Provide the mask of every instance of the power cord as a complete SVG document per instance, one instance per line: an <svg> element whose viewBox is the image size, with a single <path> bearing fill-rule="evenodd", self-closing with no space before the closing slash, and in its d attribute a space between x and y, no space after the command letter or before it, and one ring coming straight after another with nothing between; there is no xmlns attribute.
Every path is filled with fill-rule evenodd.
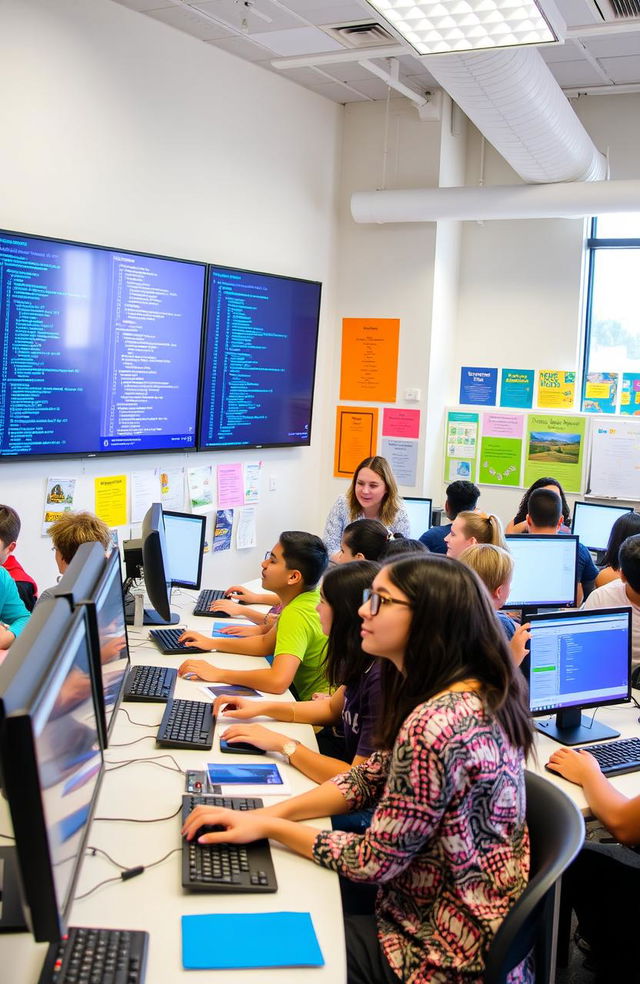
<svg viewBox="0 0 640 984"><path fill-rule="evenodd" d="M154 733L143 736L138 739L123 743L110 743L108 747L113 748L125 747L133 745L145 740L150 739L155 740L156 735L155 732L160 725L150 725L148 726L154 728Z"/></svg>
<svg viewBox="0 0 640 984"><path fill-rule="evenodd" d="M129 868L112 859L106 852L94 847L88 847L87 850L94 856L99 853L104 855L114 866L121 868L121 872L119 876L105 879L98 883L86 892L76 896L74 901L82 900L92 894L100 888L105 885L116 882L129 880L140 875L145 871L162 863L174 854L182 851L182 847L174 848L161 858L146 865L141 865Z"/></svg>
<svg viewBox="0 0 640 984"><path fill-rule="evenodd" d="M172 815L155 818L133 818L129 817L125 818L121 817L94 817L94 822L100 821L146 823L153 823L167 821L176 817L182 811L182 803Z"/></svg>
<svg viewBox="0 0 640 984"><path fill-rule="evenodd" d="M105 768L105 772L112 772L130 765L141 763L147 763L156 764L160 767L169 771L183 774L184 770L179 766L175 758L169 754L164 754L150 758L139 758L131 760L117 760L113 762L109 762L110 768ZM168 759L174 764L171 766L159 761L164 758Z"/></svg>
<svg viewBox="0 0 640 984"><path fill-rule="evenodd" d="M125 715L130 724L141 727L148 728L156 728L160 725L155 725L151 723L145 722L138 722L133 720L130 715L126 708L120 705L119 711Z"/></svg>

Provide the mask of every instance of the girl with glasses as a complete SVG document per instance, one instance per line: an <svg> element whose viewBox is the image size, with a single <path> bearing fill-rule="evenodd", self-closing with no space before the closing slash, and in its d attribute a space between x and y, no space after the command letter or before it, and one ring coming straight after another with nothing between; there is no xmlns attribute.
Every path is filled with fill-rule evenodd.
<svg viewBox="0 0 640 984"><path fill-rule="evenodd" d="M378 747L367 761L305 794L251 814L197 807L182 830L189 840L203 824L220 824L226 829L201 836L202 842L224 841L242 843L269 836L351 881L378 886L374 914L344 916L349 984L408 981L478 984L483 980L484 956L498 927L526 884L529 865L523 762L533 739L521 675L514 669L503 634L481 583L473 572L455 560L429 555L405 558L379 570L371 594L361 607L363 651L382 657L381 688L384 700L377 733ZM295 821L369 807L375 807L369 828L362 834L312 829ZM526 962L510 974L510 983L534 980Z"/></svg>

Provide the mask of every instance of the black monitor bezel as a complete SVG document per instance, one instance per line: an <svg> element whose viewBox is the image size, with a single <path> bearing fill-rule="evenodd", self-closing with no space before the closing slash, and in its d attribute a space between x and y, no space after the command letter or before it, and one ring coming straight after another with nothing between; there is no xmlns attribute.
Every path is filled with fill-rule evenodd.
<svg viewBox="0 0 640 984"><path fill-rule="evenodd" d="M205 316L208 305L209 262L204 261L112 246L65 239L58 237L4 229L0 229L0 236L5 236L39 240L46 243L57 243L68 246L75 246L103 251L170 261L203 268L202 306L200 320L198 379L195 395L194 430L194 440L191 446L144 449L135 448L80 451L63 450L54 452L37 454L5 454L0 451L0 461L10 461L47 460L65 458L88 458L135 454L157 454L194 452L198 450L197 436L200 413L200 395L203 364L205 329Z"/></svg>
<svg viewBox="0 0 640 984"><path fill-rule="evenodd" d="M201 586L204 555L204 550L206 538L206 515L169 510L163 509L163 517L170 516L182 518L190 520L200 521L201 527L197 581L193 583L177 580L172 577L171 580L172 587L183 587L188 589L199 590ZM165 527L165 542L166 540L166 525Z"/></svg>
<svg viewBox="0 0 640 984"><path fill-rule="evenodd" d="M152 503L145 515L142 526L142 543L143 573L146 591L153 609L159 618L158 624L172 624L171 603L171 580L166 545L164 538L164 525L162 503ZM147 617L151 614L147 609ZM157 575L162 572L162 578Z"/></svg>
<svg viewBox="0 0 640 984"><path fill-rule="evenodd" d="M572 534L578 536L580 535L575 533L576 515L577 512L583 512L577 507L597 508L601 509L616 510L620 514L612 521L611 527L621 515L629 514L635 511L633 507L626 507L603 503L589 502L581 500L575 502L573 506L571 530ZM580 540L588 550L601 553L607 550L608 542L601 546L597 546L587 543L581 539Z"/></svg>
<svg viewBox="0 0 640 984"><path fill-rule="evenodd" d="M283 447L289 448L310 446L315 402L316 381L320 328L320 318L322 303L322 281L245 268L233 267L216 263L208 263L204 316L204 325L202 335L201 358L198 403L198 415L196 435L197 451L251 450ZM316 334L313 364L308 439L293 442L237 443L204 444L201 440L203 413L205 377L205 364L209 331L209 308L211 288L211 279L213 272L218 270L242 274L255 275L292 282L300 282L318 287L318 302L316 318Z"/></svg>
<svg viewBox="0 0 640 984"><path fill-rule="evenodd" d="M575 606L577 598L577 585L578 551L579 541L578 537L571 534L506 534L505 539L508 548L510 542L519 541L536 542L554 540L570 541L575 543L575 561L573 582L574 586L573 596L569 599L548 599L524 602L518 601L511 601L509 597L502 606L503 610L516 609L521 609L568 606Z"/></svg>
<svg viewBox="0 0 640 984"><path fill-rule="evenodd" d="M602 616L628 614L628 655L627 694L623 697L603 700L596 698L587 702L580 702L565 703L556 707L533 711L529 705L529 712L532 717L547 717L572 708L588 709L603 706L612 706L628 702L631 698L632 639L632 633L631 608L626 606L618 607L570 610L532 614L528 619L532 627L532 640L535 625L558 619L564 621L575 620L588 621ZM529 704L530 702L530 687L529 689Z"/></svg>
<svg viewBox="0 0 640 984"><path fill-rule="evenodd" d="M432 527L433 505L433 499L428 497L414 496L403 496L401 501L420 502L422 503L429 502L429 523L425 530L422 531L421 535ZM414 538L418 539L419 537Z"/></svg>

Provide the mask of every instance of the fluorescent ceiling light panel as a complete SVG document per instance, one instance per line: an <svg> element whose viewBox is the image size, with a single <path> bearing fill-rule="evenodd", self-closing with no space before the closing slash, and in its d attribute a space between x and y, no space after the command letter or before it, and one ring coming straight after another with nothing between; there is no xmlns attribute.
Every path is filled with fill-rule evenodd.
<svg viewBox="0 0 640 984"><path fill-rule="evenodd" d="M559 40L534 0L366 0L420 55L551 43Z"/></svg>

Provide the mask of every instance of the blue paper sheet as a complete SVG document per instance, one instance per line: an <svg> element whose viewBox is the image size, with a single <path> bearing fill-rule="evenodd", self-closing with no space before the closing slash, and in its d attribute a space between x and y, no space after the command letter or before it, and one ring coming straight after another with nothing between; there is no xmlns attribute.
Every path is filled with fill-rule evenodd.
<svg viewBox="0 0 640 984"><path fill-rule="evenodd" d="M258 913L189 915L182 917L182 956L184 969L233 969L285 967L322 966L324 962L309 912L267 912Z"/></svg>

